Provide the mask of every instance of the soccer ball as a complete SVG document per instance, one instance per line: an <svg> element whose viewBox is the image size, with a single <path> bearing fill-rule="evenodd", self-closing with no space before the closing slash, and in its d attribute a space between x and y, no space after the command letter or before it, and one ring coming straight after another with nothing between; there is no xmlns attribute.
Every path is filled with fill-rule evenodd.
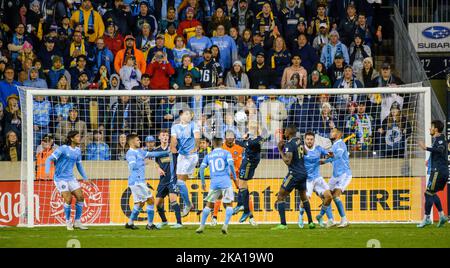
<svg viewBox="0 0 450 268"><path fill-rule="evenodd" d="M238 123L238 124L247 122L247 116L245 112L243 111L239 111L235 113L235 122Z"/></svg>

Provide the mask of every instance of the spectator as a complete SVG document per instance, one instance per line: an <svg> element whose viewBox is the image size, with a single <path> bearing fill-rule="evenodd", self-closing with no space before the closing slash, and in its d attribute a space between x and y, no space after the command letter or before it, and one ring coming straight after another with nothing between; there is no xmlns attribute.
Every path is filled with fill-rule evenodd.
<svg viewBox="0 0 450 268"><path fill-rule="evenodd" d="M326 102L324 102L321 106L319 114L313 115L312 119L311 130L314 130L316 134L320 136L325 138L329 138L330 136L331 130L335 128L339 128L338 122L338 118L334 113L333 108L330 103Z"/></svg>
<svg viewBox="0 0 450 268"><path fill-rule="evenodd" d="M124 133L123 133L119 135L119 138L118 143L113 146L112 151L112 160L123 161L127 160L126 159L126 154L129 149L128 143L126 141L127 135Z"/></svg>
<svg viewBox="0 0 450 268"><path fill-rule="evenodd" d="M273 32L277 35L280 34L280 30L282 29L277 18L276 13L277 15L276 6L272 6L269 2L265 2L262 6L262 10L255 13L256 15L254 24L253 29L254 32L259 31L263 36L267 34L269 37ZM276 8L274 9L276 10L272 10L272 7ZM263 31L260 30L263 29Z"/></svg>
<svg viewBox="0 0 450 268"><path fill-rule="evenodd" d="M328 70L332 64L336 54L341 54L344 59L346 65L350 62L350 61L347 47L342 43L339 40L339 34L336 30L332 30L330 33L330 39L328 43L322 49L320 61L325 64L325 65Z"/></svg>
<svg viewBox="0 0 450 268"><path fill-rule="evenodd" d="M374 38L374 35L367 21L366 15L363 13L358 14L358 19L356 29L356 35L360 35L362 38L365 44L371 47L376 43L379 43L383 40L380 38Z"/></svg>
<svg viewBox="0 0 450 268"><path fill-rule="evenodd" d="M194 13L193 14L193 17L201 23L203 23L205 14L204 13L201 6L200 5L199 0L184 0L180 6L179 7L178 6L180 15L179 16L180 20L184 20L188 18L190 12ZM204 1L204 4L207 5L209 1Z"/></svg>
<svg viewBox="0 0 450 268"><path fill-rule="evenodd" d="M5 72L7 62L3 59L0 59L0 80L5 80L4 72Z"/></svg>
<svg viewBox="0 0 450 268"><path fill-rule="evenodd" d="M48 134L50 135L45 135L40 142L40 145L37 147L36 152L36 180L49 180L54 177L53 176L55 171L55 167L53 162L52 161L50 171L49 175L51 176L47 176L45 172L45 162L50 155L58 148L58 146L54 144L54 140L52 135Z"/></svg>
<svg viewBox="0 0 450 268"><path fill-rule="evenodd" d="M324 88L328 87L326 85L322 83L319 71L315 70L311 73L311 74L308 80L308 84L307 88Z"/></svg>
<svg viewBox="0 0 450 268"><path fill-rule="evenodd" d="M324 32L322 28L329 29L331 28L333 22L332 18L328 17L326 14L327 4L322 2L317 4L317 15L311 20L310 25L308 29L308 33L314 37L316 37Z"/></svg>
<svg viewBox="0 0 450 268"><path fill-rule="evenodd" d="M176 30L176 28L172 24L168 26L168 30L164 33L164 46L169 49L173 50L175 46L175 40L178 36Z"/></svg>
<svg viewBox="0 0 450 268"><path fill-rule="evenodd" d="M55 140L57 144L62 145L67 137L67 135L70 131L75 130L79 132L81 136L81 143L83 148L85 147L87 139L87 126L85 122L79 119L78 114L78 108L74 106L69 112L69 116L67 120L65 120L61 121L56 130L55 135Z"/></svg>
<svg viewBox="0 0 450 268"><path fill-rule="evenodd" d="M179 22L176 17L176 11L174 7L173 6L169 6L167 10L167 15L165 19L161 19L159 22L159 27L158 25L159 31L159 32L163 33L167 31L170 24L171 25L176 29L179 27Z"/></svg>
<svg viewBox="0 0 450 268"><path fill-rule="evenodd" d="M144 141L145 143L144 150L149 151L151 151L155 149L156 145L156 139L151 135L148 136L147 135Z"/></svg>
<svg viewBox="0 0 450 268"><path fill-rule="evenodd" d="M5 110L5 133L12 131L16 133L20 138L22 127L22 115L19 104L19 97L16 95L12 95L8 97L7 102L7 106Z"/></svg>
<svg viewBox="0 0 450 268"><path fill-rule="evenodd" d="M39 88L46 89L48 88L47 84L45 80L39 77L39 72L37 68L36 67L32 67L29 73L29 79L25 81L24 81L23 85L27 87Z"/></svg>
<svg viewBox="0 0 450 268"><path fill-rule="evenodd" d="M44 73L48 73L53 65L53 61L56 56L60 58L62 58L63 54L62 53L55 44L56 40L56 39L49 36L48 36L43 40L45 40L44 45L39 51L37 55L38 58L42 61L42 65L44 72Z"/></svg>
<svg viewBox="0 0 450 268"><path fill-rule="evenodd" d="M142 75L141 71L137 68L137 63L135 58L131 55L125 58L125 65L122 66L119 73L122 82L125 88L125 89L130 90L140 85L141 75Z"/></svg>
<svg viewBox="0 0 450 268"><path fill-rule="evenodd" d="M322 52L324 46L329 43L328 34L328 24L326 23L320 23L319 28L318 34L315 36L312 44L313 48L320 53Z"/></svg>
<svg viewBox="0 0 450 268"><path fill-rule="evenodd" d="M202 75L199 80L201 88L210 88L224 85L223 84L223 71L222 67L219 62L216 62L212 57L212 52L210 48L206 48L203 53L203 60L197 67Z"/></svg>
<svg viewBox="0 0 450 268"><path fill-rule="evenodd" d="M288 40L293 40L298 37L297 32L297 26L299 17L305 17L305 11L303 7L298 4L296 0L286 0L286 6L281 9L279 14L280 24L283 30L283 36ZM291 49L293 47L288 47Z"/></svg>
<svg viewBox="0 0 450 268"><path fill-rule="evenodd" d="M12 62L11 63L15 62L17 58L19 55L19 51L21 51L25 42L32 43L31 39L25 34L25 24L21 23L18 23L15 28L15 32L13 34L11 39L8 43L8 50L10 51L11 55Z"/></svg>
<svg viewBox="0 0 450 268"><path fill-rule="evenodd" d="M308 42L308 40L305 34L300 34L298 37L298 47L294 50L293 54L297 54L300 55L301 59L301 65L305 68L307 72L311 71L313 66L319 61L319 59L315 50Z"/></svg>
<svg viewBox="0 0 450 268"><path fill-rule="evenodd" d="M190 73L194 79L193 82L197 82L200 77L200 73L197 68L196 69L192 63L191 58L191 57L187 55L184 55L182 59L182 66L178 68L175 69L175 73L171 78L171 87L174 89L178 89L183 87L184 83L184 79L187 73Z"/></svg>
<svg viewBox="0 0 450 268"><path fill-rule="evenodd" d="M132 34L132 27L134 23L135 19L132 15L131 11L130 6L129 4L124 4L124 0L113 0L113 8L108 11L104 14L104 18L106 18L106 20L111 19L117 27L120 33L125 35Z"/></svg>
<svg viewBox="0 0 450 268"><path fill-rule="evenodd" d="M363 67L361 71L357 75L357 80L361 81L364 87L367 88L372 88L376 86L375 82L379 75L378 71L376 71L373 67L373 61L372 57L365 57L363 61Z"/></svg>
<svg viewBox="0 0 450 268"><path fill-rule="evenodd" d="M182 37L187 41L193 36L195 35L195 27L201 25L201 22L195 18L194 17L195 9L191 7L187 7L186 10L186 19L183 19L180 23L177 30L177 34Z"/></svg>
<svg viewBox="0 0 450 268"><path fill-rule="evenodd" d="M211 40L207 37L203 35L204 31L202 25L197 25L195 31L195 36L189 39L189 40L187 44L187 49L188 49L194 53L195 53L195 56L193 61L196 67L197 66L202 62L203 62L203 52L205 49L209 49L212 45Z"/></svg>
<svg viewBox="0 0 450 268"><path fill-rule="evenodd" d="M155 44L157 44L155 46L150 49L147 58L147 64L151 64L150 63L155 56L155 54L159 51L160 51L166 54L168 59L168 61L172 66L173 68L174 64L174 58L173 51L165 46L164 44L165 40L165 38L163 34L159 34L156 38Z"/></svg>
<svg viewBox="0 0 450 268"><path fill-rule="evenodd" d="M79 56L83 56L87 58L87 54L92 55L92 51L90 51L90 47L89 44L84 41L82 34L80 31L75 31L72 37L72 42L70 43L69 50L69 54L70 58L66 61L65 65L71 67L72 67L76 66L78 59Z"/></svg>
<svg viewBox="0 0 450 268"><path fill-rule="evenodd" d="M210 23L208 23L208 32L209 36L216 36L216 30L219 25L223 25L225 29L225 32L229 32L230 28L232 27L231 23L230 18L225 15L224 10L220 7L218 7L214 13L212 17L212 19Z"/></svg>
<svg viewBox="0 0 450 268"><path fill-rule="evenodd" d="M143 137L143 136L151 130L154 135L153 131L155 128L155 124L154 120L156 109L153 98L146 96L138 96L136 102L136 128L135 130L139 136Z"/></svg>
<svg viewBox="0 0 450 268"><path fill-rule="evenodd" d="M371 57L372 54L369 46L365 45L363 40L361 36L359 35L355 35L354 40L350 47L350 63L353 67L353 69L356 75L357 75L362 71L363 67L363 60L368 57Z"/></svg>
<svg viewBox="0 0 450 268"><path fill-rule="evenodd" d="M369 150L372 143L373 133L372 129L373 125L373 119L370 115L366 113L366 101L359 101L357 109L357 113L352 115L349 121L346 122L346 129L348 129L350 134L355 134L355 137L349 140L350 148L355 151L365 151Z"/></svg>
<svg viewBox="0 0 450 268"><path fill-rule="evenodd" d="M242 137L242 135L238 128L235 124L234 117L234 115L230 113L227 113L225 117L225 121L224 128L222 132L223 134L222 138L225 139L225 137L228 131L229 131L233 132L236 139L241 139Z"/></svg>
<svg viewBox="0 0 450 268"><path fill-rule="evenodd" d="M252 27L253 22L254 18L254 14L253 11L248 8L248 4L247 0L239 0L238 7L237 15L236 15L238 18L238 22L236 26L237 26L240 34L243 35L243 32L247 29L251 29Z"/></svg>
<svg viewBox="0 0 450 268"><path fill-rule="evenodd" d="M229 36L225 34L225 25L218 25L216 32L216 36L211 38L212 44L218 46L220 53L220 57L219 62L223 69L226 74L231 67L233 62L237 60L237 48L235 43L233 39Z"/></svg>
<svg viewBox="0 0 450 268"><path fill-rule="evenodd" d="M142 26L142 30L138 33L136 41L136 47L144 53L144 58L148 60L148 56L150 49L156 45L156 41L154 36L152 32L151 31L150 24L146 22L144 22Z"/></svg>
<svg viewBox="0 0 450 268"><path fill-rule="evenodd" d="M104 90L109 88L110 87L109 82L110 78L108 68L107 70L107 66L103 65L101 65L98 70L93 80L93 83L98 85L98 89Z"/></svg>
<svg viewBox="0 0 450 268"><path fill-rule="evenodd" d="M345 19L341 20L339 25L338 30L341 34L341 38L340 38L343 44L344 44L348 47L353 40L354 40L354 36L357 28L357 20L358 18L356 14L356 8L354 4L349 4L347 7L347 16Z"/></svg>
<svg viewBox="0 0 450 268"><path fill-rule="evenodd" d="M6 135L6 143L4 149L3 149L5 161L9 161L14 162L21 161L21 143L18 138L17 133L13 131L9 131Z"/></svg>
<svg viewBox="0 0 450 268"><path fill-rule="evenodd" d="M175 71L171 64L170 64L166 54L162 51L157 51L151 63L147 67L146 73L150 76L150 87L153 89L169 89L170 80L169 80L171 76L175 74Z"/></svg>
<svg viewBox="0 0 450 268"><path fill-rule="evenodd" d="M33 51L33 47L32 44L27 41L25 41L22 47L19 51L16 63L15 64L16 68L21 69L23 70L24 68L25 61L30 60L32 63L36 58L36 56Z"/></svg>
<svg viewBox="0 0 450 268"><path fill-rule="evenodd" d="M48 78L49 84L48 84L50 88L57 88L57 85L61 77L64 76L67 81L68 81L67 85L67 89L71 89L71 83L70 85L71 80L71 76L69 72L64 67L62 58L56 55L52 57L52 65L48 72ZM63 88L59 88L57 89L61 89Z"/></svg>
<svg viewBox="0 0 450 268"><path fill-rule="evenodd" d="M174 68L178 68L182 66L182 60L185 55L193 57L196 56L195 53L185 47L185 43L183 37L181 36L177 36L175 39L175 46L172 51L174 56Z"/></svg>
<svg viewBox="0 0 450 268"><path fill-rule="evenodd" d="M175 117L172 112L172 108L176 103L176 97L174 96L170 96L168 97L160 100L158 107L156 117L157 115L157 120L158 124L161 129L167 129L171 127L174 121Z"/></svg>
<svg viewBox="0 0 450 268"><path fill-rule="evenodd" d="M289 67L291 60L291 53L287 49L286 44L283 37L279 36L274 39L273 46L268 55L268 65L274 69L276 76L276 81L274 81L274 85L277 89L281 87L281 79L285 68Z"/></svg>
<svg viewBox="0 0 450 268"><path fill-rule="evenodd" d="M90 81L89 83L90 78L87 72L83 71L84 72L79 73L77 86L76 85L76 89L81 90L88 90L91 85Z"/></svg>
<svg viewBox="0 0 450 268"><path fill-rule="evenodd" d="M269 88L273 86L274 79L274 74L271 68L265 64L265 55L262 51L256 55L256 61L253 65L253 67L249 70L248 75L249 80L251 89L265 89Z"/></svg>
<svg viewBox="0 0 450 268"><path fill-rule="evenodd" d="M103 36L105 29L102 17L98 12L93 9L92 4L90 0L83 0L80 9L73 12L70 21L72 26L79 24L83 25L83 31L88 39L88 43L94 43L97 39L99 37Z"/></svg>
<svg viewBox="0 0 450 268"><path fill-rule="evenodd" d="M307 71L301 65L302 59L300 55L301 54L294 54L292 58L292 64L291 66L286 68L284 71L281 82L281 88L285 88L289 87L289 81L293 80L291 79L293 74L298 74L299 76L299 82L298 86L302 88L306 88L307 84L307 77L308 79Z"/></svg>
<svg viewBox="0 0 450 268"><path fill-rule="evenodd" d="M331 81L328 75L327 76L327 71L325 65L323 64L324 63L318 62L313 69L316 70L320 73L320 80L322 84L326 87L331 87Z"/></svg>
<svg viewBox="0 0 450 268"><path fill-rule="evenodd" d="M227 87L248 89L250 88L250 84L249 79L247 75L244 71L244 69L243 65L241 61L235 61L233 65L233 67L230 72L228 72L226 79L226 85Z"/></svg>
<svg viewBox="0 0 450 268"><path fill-rule="evenodd" d="M93 73L97 73L99 70L100 66L105 66L107 69L108 73L111 73L114 69L114 56L112 52L105 46L105 42L103 37L99 37L96 41L96 46L93 50L93 67L92 69Z"/></svg>
<svg viewBox="0 0 450 268"><path fill-rule="evenodd" d="M69 97L67 96L61 96L60 95L59 100L56 105L55 103L54 111L55 119L57 123L58 124L63 121L68 121L70 112L74 106L74 104L73 103L69 101Z"/></svg>
<svg viewBox="0 0 450 268"><path fill-rule="evenodd" d="M333 87L336 88L352 88L354 89L359 88L363 88L362 83L354 77L353 71L351 65L344 66L344 74L342 78L338 79L335 83ZM350 94L336 95L334 103L336 108L340 116L344 112L347 106L350 101L356 101L360 100L361 101L366 99L365 95L358 96L357 94L349 95Z"/></svg>
<svg viewBox="0 0 450 268"><path fill-rule="evenodd" d="M404 84L402 80L398 77L392 74L391 67L390 63L386 62L384 62L381 67L381 72L380 70L381 75L375 80L375 86L378 87L393 87Z"/></svg>
<svg viewBox="0 0 450 268"><path fill-rule="evenodd" d="M315 98L312 96L299 95L294 98L293 104L286 108L288 112L288 117L286 121L286 126L292 125L292 124L296 125L299 129L300 133L305 133L308 131L313 131L311 123L316 115L319 114L317 105L314 100Z"/></svg>
<svg viewBox="0 0 450 268"><path fill-rule="evenodd" d="M14 76L15 72L13 67L8 65L5 69L4 73L5 79L1 81L0 82L0 95L1 103L2 101L4 107L8 106L7 100L12 96L16 96L17 98L19 97L19 93L17 87L21 85L20 83L14 80Z"/></svg>
<svg viewBox="0 0 450 268"><path fill-rule="evenodd" d="M0 161L2 161L2 150L5 143L5 133L6 117L4 108L2 103L0 101Z"/></svg>
<svg viewBox="0 0 450 268"><path fill-rule="evenodd" d="M91 161L104 161L111 160L111 153L109 147L104 141L104 139L103 132L96 130L94 130L93 135L93 142L92 142L87 145L86 156L86 160Z"/></svg>
<svg viewBox="0 0 450 268"><path fill-rule="evenodd" d="M104 39L105 46L111 51L114 57L115 57L119 50L121 50L124 46L124 41L123 36L122 36L113 20L114 19L108 19L107 22L106 27L107 25L106 31L103 37Z"/></svg>
<svg viewBox="0 0 450 268"><path fill-rule="evenodd" d="M278 143L282 139L283 131L283 122L287 117L287 111L285 107L284 103L278 100L276 96L270 96L267 100L263 101L260 105L259 110L262 120L261 119L263 129L267 129L268 133L272 136L271 144L274 149Z"/></svg>
<svg viewBox="0 0 450 268"><path fill-rule="evenodd" d="M344 67L345 67L344 63L344 59L342 54L340 53L336 53L335 56L333 64L328 68L328 74L332 87L336 82L336 81L342 78L344 73Z"/></svg>
<svg viewBox="0 0 450 268"><path fill-rule="evenodd" d="M139 5L140 7L139 15L135 18L136 23L135 30L140 32L143 28L145 24L149 24L149 30L152 34L153 39L155 39L158 32L159 31L158 26L157 18L151 14L155 14L154 10L150 7L149 2L145 1L141 1Z"/></svg>
<svg viewBox="0 0 450 268"><path fill-rule="evenodd" d="M136 48L135 39L133 36L129 35L125 37L125 47L119 51L117 53L114 60L114 68L117 74L118 73L119 73L122 66L126 64L126 60L127 56L134 56L136 63L137 70L138 68L142 74L143 73L144 73L146 69L146 60L143 53L139 50Z"/></svg>
<svg viewBox="0 0 450 268"><path fill-rule="evenodd" d="M108 129L111 133L107 135L110 136L113 143L117 142L120 133L130 133L136 129L136 113L137 109L136 109L135 105L129 96L120 96L117 102L113 104L110 113L110 125Z"/></svg>
<svg viewBox="0 0 450 268"><path fill-rule="evenodd" d="M223 8L224 13L226 17L231 23L232 27L233 27L237 28L238 22L238 17L237 12L238 14L237 3L239 1L231 0L226 0L224 5ZM236 1L236 5L235 3Z"/></svg>
<svg viewBox="0 0 450 268"><path fill-rule="evenodd" d="M61 75L58 80L55 88L57 89L64 90L69 90L71 89L70 84L70 79L68 79L66 75Z"/></svg>
<svg viewBox="0 0 450 268"><path fill-rule="evenodd" d="M79 77L80 79L82 73L85 73L88 79L92 77L92 75L90 71L87 67L87 58L85 55L81 54L76 58L76 66L70 68L69 71L71 80L70 85L70 86L74 88L78 88L79 81Z"/></svg>

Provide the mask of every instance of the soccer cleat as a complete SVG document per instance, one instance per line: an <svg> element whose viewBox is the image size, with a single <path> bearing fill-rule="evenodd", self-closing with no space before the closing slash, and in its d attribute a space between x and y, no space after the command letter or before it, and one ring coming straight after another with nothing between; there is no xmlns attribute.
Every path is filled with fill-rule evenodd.
<svg viewBox="0 0 450 268"><path fill-rule="evenodd" d="M336 225L333 220L328 220L327 225L326 223L326 228L330 228L336 226Z"/></svg>
<svg viewBox="0 0 450 268"><path fill-rule="evenodd" d="M344 228L348 226L349 224L349 223L346 219L345 221L341 221L341 223L336 227L340 228Z"/></svg>
<svg viewBox="0 0 450 268"><path fill-rule="evenodd" d="M211 219L211 226L216 226L217 224L217 218L214 216L212 216Z"/></svg>
<svg viewBox="0 0 450 268"><path fill-rule="evenodd" d="M239 221L241 223L245 222L250 216L250 213L244 213L241 217Z"/></svg>
<svg viewBox="0 0 450 268"><path fill-rule="evenodd" d="M272 230L286 230L288 229L287 225L280 224L276 226L272 228L270 229Z"/></svg>
<svg viewBox="0 0 450 268"><path fill-rule="evenodd" d="M223 225L222 230L221 228L222 234L227 235L228 233L228 226L227 225Z"/></svg>
<svg viewBox="0 0 450 268"><path fill-rule="evenodd" d="M181 216L184 217L188 216L189 212L192 210L193 206L192 205L190 206L185 206L182 212Z"/></svg>
<svg viewBox="0 0 450 268"><path fill-rule="evenodd" d="M204 232L205 226L200 226L196 231L197 234L200 234Z"/></svg>
<svg viewBox="0 0 450 268"><path fill-rule="evenodd" d="M81 222L82 221L75 221L73 228L75 229L84 230L88 230L88 227L84 226Z"/></svg>
<svg viewBox="0 0 450 268"><path fill-rule="evenodd" d="M156 226L158 229L162 229L163 227L168 225L168 222L160 222L162 223L157 223Z"/></svg>
<svg viewBox="0 0 450 268"><path fill-rule="evenodd" d="M430 219L429 218L425 218L421 223L417 225L417 228L423 228L428 225L431 225L432 223Z"/></svg>
<svg viewBox="0 0 450 268"><path fill-rule="evenodd" d="M311 229L315 229L316 227L314 223L312 222L308 224L310 230Z"/></svg>
<svg viewBox="0 0 450 268"><path fill-rule="evenodd" d="M68 231L73 231L74 229L74 227L71 221L67 221L69 222L66 222L66 227Z"/></svg>
<svg viewBox="0 0 450 268"><path fill-rule="evenodd" d="M177 223L173 225L169 228L176 229L180 229L185 227L181 224Z"/></svg>
<svg viewBox="0 0 450 268"><path fill-rule="evenodd" d="M138 227L133 224L126 223L125 228L128 229L135 230L140 229Z"/></svg>
<svg viewBox="0 0 450 268"><path fill-rule="evenodd" d="M448 218L446 216L442 216L442 218L441 216L437 225L437 227L443 227L446 222L447 222Z"/></svg>
<svg viewBox="0 0 450 268"><path fill-rule="evenodd" d="M147 224L146 226L146 230L158 230L159 228L154 224L150 224L152 225Z"/></svg>
<svg viewBox="0 0 450 268"><path fill-rule="evenodd" d="M322 228L326 227L324 221L323 222L323 217L322 217L318 215L316 216L316 220L317 220L320 227Z"/></svg>
<svg viewBox="0 0 450 268"><path fill-rule="evenodd" d="M239 212L244 210L244 206L240 205L242 206L238 206L233 209L233 215L235 215L239 213Z"/></svg>
<svg viewBox="0 0 450 268"><path fill-rule="evenodd" d="M249 220L249 223L253 226L257 226L258 225L254 218L252 216Z"/></svg>

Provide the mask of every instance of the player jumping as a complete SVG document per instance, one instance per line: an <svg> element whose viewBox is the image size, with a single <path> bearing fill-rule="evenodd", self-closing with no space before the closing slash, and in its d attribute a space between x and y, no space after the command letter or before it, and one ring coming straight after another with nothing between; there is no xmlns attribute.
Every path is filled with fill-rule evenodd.
<svg viewBox="0 0 450 268"><path fill-rule="evenodd" d="M437 120L432 122L430 129L430 134L433 138L432 147L428 147L421 141L418 143L421 149L431 152L427 163L428 167L427 175L429 176L425 196L425 215L424 220L416 227L421 228L432 224L430 217L431 211L434 203L438 211L439 215L439 221L436 227L442 227L446 222L448 220L443 211L441 202L437 192L444 190L449 178L448 165L448 149L447 142L443 133L444 125L441 121Z"/></svg>
<svg viewBox="0 0 450 268"><path fill-rule="evenodd" d="M79 147L81 142L81 137L78 131L70 131L67 135L66 144L59 147L47 158L45 165L45 172L47 177L50 178L51 162L55 162L55 167L54 182L64 201L64 211L67 230L71 231L75 229L86 230L89 229L81 224L81 219L84 203L84 198L80 184L75 177L73 170L75 165L85 182L88 182L88 178L81 163L82 155ZM71 221L71 210L72 196L76 197L75 212L75 220L73 225Z"/></svg>
<svg viewBox="0 0 450 268"><path fill-rule="evenodd" d="M284 135L287 141L287 143L283 140L279 142L278 149L283 161L288 167L288 173L281 186L277 198L277 206L280 217L281 224L271 229L274 230L284 230L288 228L286 223L285 212L285 199L290 194L293 189L298 189L303 206L307 214L309 227L310 229L314 229L315 225L312 220L310 204L306 193L307 187L306 189L307 174L304 162L304 147L300 139L296 137L297 131L297 127L293 126L288 126L284 131Z"/></svg>
<svg viewBox="0 0 450 268"><path fill-rule="evenodd" d="M177 185L178 185L181 197L184 203L184 207L182 217L187 216L193 207L190 201L189 196L188 189L186 185L186 181L191 174L193 173L198 161L198 156L197 152L199 147L200 137L200 130L196 123L192 121L193 116L194 116L191 110L186 110L184 111L180 111L180 122L172 125L171 132L171 140L170 145L171 151L177 159L176 162L176 167Z"/></svg>
<svg viewBox="0 0 450 268"><path fill-rule="evenodd" d="M215 201L220 197L222 197L222 201L226 209L226 216L224 224L222 228L222 234L228 234L228 225L233 213L232 203L234 199L234 195L230 177L230 173L231 173L233 180L236 181L236 175L234 167L234 162L231 154L227 151L222 149L222 138L215 137L213 140L213 151L206 156L201 164L199 173L201 178L203 191L206 191L205 177L204 172L206 167L210 166L210 176L211 180L209 193L205 200L207 204L203 210L200 227L195 231L200 234L204 231L207 218L214 207Z"/></svg>
<svg viewBox="0 0 450 268"><path fill-rule="evenodd" d="M125 228L135 230L139 228L134 225L134 219L135 221L146 202L148 207L146 207L148 218L148 223L146 227L147 230L158 229L153 223L154 215L154 199L149 188L148 187L145 180L145 159L165 156L169 156L169 151L159 152L149 152L141 149L141 142L137 134L129 134L127 137L127 142L130 148L126 154L126 158L130 174L128 178L128 185L132 193L134 202L134 206L128 222L125 226Z"/></svg>
<svg viewBox="0 0 450 268"><path fill-rule="evenodd" d="M178 188L176 184L176 180L172 180L171 167L171 156L164 156L162 157L156 157L155 160L159 168L160 180L157 188L156 199L155 205L162 221L162 222L156 225L158 229L159 229L169 224L165 214L163 204L164 206L164 197L169 196L170 205L174 211L176 217L177 223L170 228L178 228L182 227L180 207L177 200L178 194ZM169 131L166 129L162 129L159 134L160 145L153 150L156 152L163 152L169 150Z"/></svg>
<svg viewBox="0 0 450 268"><path fill-rule="evenodd" d="M338 210L341 220L340 225L339 223L338 228L342 228L347 227L349 223L346 217L345 210L341 200L340 199L341 194L343 193L350 183L352 179L352 172L350 166L349 155L346 144L342 139L342 133L338 128L333 128L330 134L330 139L333 143L329 157L324 163L332 162L333 167L333 171L332 176L329 182L329 186L331 191L333 195L333 200Z"/></svg>

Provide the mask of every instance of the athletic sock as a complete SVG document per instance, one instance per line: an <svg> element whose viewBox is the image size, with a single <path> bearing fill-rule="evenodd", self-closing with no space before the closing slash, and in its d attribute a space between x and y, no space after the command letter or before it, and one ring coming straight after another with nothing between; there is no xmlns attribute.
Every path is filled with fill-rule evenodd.
<svg viewBox="0 0 450 268"><path fill-rule="evenodd" d="M322 205L321 209L319 213L319 217L321 218L325 215L327 211L329 206Z"/></svg>
<svg viewBox="0 0 450 268"><path fill-rule="evenodd" d="M179 180L178 179L177 184L179 187L181 197L184 203L185 207L190 207L191 205L191 201L190 203L188 189L185 182L181 180Z"/></svg>
<svg viewBox="0 0 450 268"><path fill-rule="evenodd" d="M308 223L312 223L313 222L311 213L311 209L310 204L308 200L304 201L302 201L303 203L303 207L305 210L307 215L308 221Z"/></svg>
<svg viewBox="0 0 450 268"><path fill-rule="evenodd" d="M326 213L328 220L331 220L332 222L333 218L332 209L331 204L327 207Z"/></svg>
<svg viewBox="0 0 450 268"><path fill-rule="evenodd" d="M443 211L441 210L442 211L438 211L439 217L442 217L440 218L445 217L445 215Z"/></svg>
<svg viewBox="0 0 450 268"><path fill-rule="evenodd" d="M237 196L237 207L242 206L243 206L243 202L242 193L240 189L239 190Z"/></svg>
<svg viewBox="0 0 450 268"><path fill-rule="evenodd" d="M171 202L171 206L175 213L176 219L178 224L182 224L181 219L181 213L179 204L176 202Z"/></svg>
<svg viewBox="0 0 450 268"><path fill-rule="evenodd" d="M228 225L233 213L233 208L230 206L229 205L226 209L225 214L226 212L226 215L224 225Z"/></svg>
<svg viewBox="0 0 450 268"><path fill-rule="evenodd" d="M211 211L212 210L208 207L206 207L203 209L201 221L201 226L205 226L206 221Z"/></svg>
<svg viewBox="0 0 450 268"><path fill-rule="evenodd" d="M280 222L282 225L286 225L285 208L285 201L278 201L277 203L277 207L279 214L280 218Z"/></svg>
<svg viewBox="0 0 450 268"><path fill-rule="evenodd" d="M75 207L75 221L79 221L81 218L83 210L84 202L76 202Z"/></svg>
<svg viewBox="0 0 450 268"><path fill-rule="evenodd" d="M221 201L219 200L217 200L214 205L214 209L213 216L216 217L217 217L221 204Z"/></svg>
<svg viewBox="0 0 450 268"><path fill-rule="evenodd" d="M425 215L430 215L431 213L432 208L434 203L434 198L433 196L426 193L425 194Z"/></svg>
<svg viewBox="0 0 450 268"><path fill-rule="evenodd" d="M435 205L438 211L438 212L443 210L442 207L441 201L438 195L436 193L433 197L434 201L434 205Z"/></svg>
<svg viewBox="0 0 450 268"><path fill-rule="evenodd" d="M167 222L167 218L166 217L165 212L162 206L158 206L157 209L157 210L162 222Z"/></svg>
<svg viewBox="0 0 450 268"><path fill-rule="evenodd" d="M305 211L304 208L305 207L300 207L300 210L299 211L301 216L303 216Z"/></svg>
<svg viewBox="0 0 450 268"><path fill-rule="evenodd" d="M66 222L70 222L71 218L71 205L66 203L64 203L64 211Z"/></svg>
<svg viewBox="0 0 450 268"><path fill-rule="evenodd" d="M153 224L154 216L154 205L147 205L147 209L148 221L148 225L152 225Z"/></svg>
<svg viewBox="0 0 450 268"><path fill-rule="evenodd" d="M248 189L243 189L239 190L242 192L242 198L244 209L244 213L248 213L250 212L249 207L249 194Z"/></svg>
<svg viewBox="0 0 450 268"><path fill-rule="evenodd" d="M136 220L137 219L141 208L139 204L135 204L129 219L129 225L130 225L134 224L134 220Z"/></svg>
<svg viewBox="0 0 450 268"><path fill-rule="evenodd" d="M342 218L346 217L345 212L342 202L339 197L336 197L335 196L334 201L337 207L339 214L341 217Z"/></svg>

